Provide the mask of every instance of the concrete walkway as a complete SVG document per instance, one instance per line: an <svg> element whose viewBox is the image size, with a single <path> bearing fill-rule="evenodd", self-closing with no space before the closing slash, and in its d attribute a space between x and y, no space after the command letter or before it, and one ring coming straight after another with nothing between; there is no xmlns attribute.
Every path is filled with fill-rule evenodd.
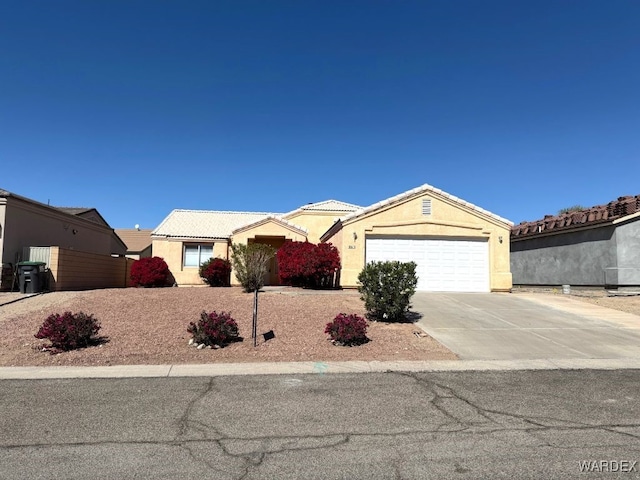
<svg viewBox="0 0 640 480"><path fill-rule="evenodd" d="M415 295L412 302L414 310L422 315L418 323L430 335L460 356L461 360L585 360L640 359L640 317L630 314L590 304L561 295L426 293L420 292Z"/></svg>

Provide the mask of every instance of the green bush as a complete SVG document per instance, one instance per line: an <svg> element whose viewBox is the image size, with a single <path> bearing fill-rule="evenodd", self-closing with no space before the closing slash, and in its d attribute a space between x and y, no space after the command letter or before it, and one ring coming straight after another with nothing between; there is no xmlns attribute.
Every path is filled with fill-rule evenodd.
<svg viewBox="0 0 640 480"><path fill-rule="evenodd" d="M410 307L410 300L415 292L417 281L415 270L416 262L385 261L387 262L369 262L360 273L358 277L359 284L358 288L367 311L366 317L370 320L385 321L392 322L405 320L405 315Z"/></svg>
<svg viewBox="0 0 640 480"><path fill-rule="evenodd" d="M219 258L211 258L202 264L199 269L199 276L209 285L213 287L226 287L230 286L231 263L228 260Z"/></svg>
<svg viewBox="0 0 640 480"><path fill-rule="evenodd" d="M266 244L251 243L253 244L232 244L232 263L237 278L245 292L253 292L263 287L265 281L265 277L268 272L268 266L269 262L275 255L276 249Z"/></svg>

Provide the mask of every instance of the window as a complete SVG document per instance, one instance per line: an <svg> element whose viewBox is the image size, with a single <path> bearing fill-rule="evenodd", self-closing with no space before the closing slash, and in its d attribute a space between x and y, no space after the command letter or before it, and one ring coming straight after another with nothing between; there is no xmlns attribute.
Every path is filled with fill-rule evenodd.
<svg viewBox="0 0 640 480"><path fill-rule="evenodd" d="M209 259L213 257L213 245L204 245L193 244L189 245L184 245L184 259L183 263L184 267L199 267L203 263Z"/></svg>

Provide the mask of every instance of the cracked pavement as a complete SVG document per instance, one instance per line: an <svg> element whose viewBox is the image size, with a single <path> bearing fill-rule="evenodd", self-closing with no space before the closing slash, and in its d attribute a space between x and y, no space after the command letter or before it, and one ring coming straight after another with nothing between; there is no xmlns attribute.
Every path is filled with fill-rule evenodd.
<svg viewBox="0 0 640 480"><path fill-rule="evenodd" d="M546 371L270 375L230 377L28 380L0 380L0 470L2 479L108 479L141 478L165 479L354 478L640 478L639 472L580 473L580 461L640 461L640 370L603 371L593 370Z"/></svg>

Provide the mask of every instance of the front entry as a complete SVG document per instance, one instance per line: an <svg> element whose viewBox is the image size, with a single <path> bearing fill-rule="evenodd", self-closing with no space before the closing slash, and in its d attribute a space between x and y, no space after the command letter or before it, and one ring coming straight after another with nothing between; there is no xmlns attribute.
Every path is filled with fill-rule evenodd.
<svg viewBox="0 0 640 480"><path fill-rule="evenodd" d="M248 239L248 243L256 243L269 245L277 250L285 243L286 239L284 236L257 236L252 239ZM265 276L265 285L280 285L277 259L275 256L269 261L268 270Z"/></svg>

